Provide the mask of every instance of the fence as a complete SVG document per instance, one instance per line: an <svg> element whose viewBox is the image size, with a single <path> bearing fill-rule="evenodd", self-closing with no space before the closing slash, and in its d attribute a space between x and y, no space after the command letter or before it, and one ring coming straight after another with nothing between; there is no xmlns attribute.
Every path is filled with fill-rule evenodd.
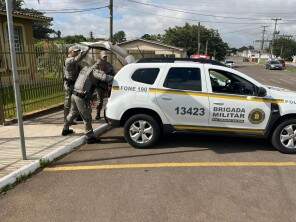
<svg viewBox="0 0 296 222"><path fill-rule="evenodd" d="M20 87L23 112L28 113L48 108L62 103L64 94L63 87L63 68L67 47L64 45L56 45L51 43L44 46L28 45L17 47L17 63L20 80ZM10 53L6 51L0 51L0 124L4 124L6 119L12 119L16 117L16 111L10 60ZM137 59L144 57L174 57L175 55L173 51L145 51L129 50L129 53L133 55ZM93 61L99 58L100 50L92 50L89 60ZM122 67L122 63L114 57L113 64L117 72Z"/></svg>
<svg viewBox="0 0 296 222"><path fill-rule="evenodd" d="M39 47L35 46L23 46L17 53L17 63L20 80L20 87L23 112L28 113L46 108L63 102L63 66L65 55L65 47L52 45L53 46ZM0 51L0 124L4 124L5 120L15 118L16 112L12 77L10 59L10 53L6 51Z"/></svg>

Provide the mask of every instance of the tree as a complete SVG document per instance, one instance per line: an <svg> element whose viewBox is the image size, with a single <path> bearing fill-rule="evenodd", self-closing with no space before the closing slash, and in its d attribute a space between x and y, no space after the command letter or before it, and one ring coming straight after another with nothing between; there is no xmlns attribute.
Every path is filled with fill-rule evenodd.
<svg viewBox="0 0 296 222"><path fill-rule="evenodd" d="M87 41L86 37L85 37L82 35L73 35L71 36L67 36L63 38L62 39L65 44L72 44L82 42Z"/></svg>
<svg viewBox="0 0 296 222"><path fill-rule="evenodd" d="M281 37L281 38L275 40L274 45L273 44L274 49L273 51L276 56L279 56L286 60L292 60L292 58L295 54L296 56L296 41L290 38Z"/></svg>
<svg viewBox="0 0 296 222"><path fill-rule="evenodd" d="M164 43L165 43L186 49L189 56L198 52L198 31L199 27L196 25L191 25L187 23L182 27L176 26L176 27L165 30L165 34L163 35L163 39ZM208 29L204 26L200 26L200 43L201 41L200 53L203 54L206 52L206 44L207 48L208 55L213 56L218 60L223 60L227 53L228 48L228 44L224 42L217 31L212 29Z"/></svg>
<svg viewBox="0 0 296 222"><path fill-rule="evenodd" d="M248 47L249 50L254 50L254 46L250 45Z"/></svg>
<svg viewBox="0 0 296 222"><path fill-rule="evenodd" d="M119 31L113 35L113 43L120 43L126 41L126 35L124 31Z"/></svg>
<svg viewBox="0 0 296 222"><path fill-rule="evenodd" d="M238 51L241 52L242 52L249 49L247 46L243 46L239 48Z"/></svg>
<svg viewBox="0 0 296 222"><path fill-rule="evenodd" d="M153 41L160 41L160 43L163 39L163 36L160 34L151 34L153 35L147 34L145 34L140 38Z"/></svg>
<svg viewBox="0 0 296 222"><path fill-rule="evenodd" d="M50 34L52 34L56 32L51 28L52 24L51 25L52 20L49 21L34 21L32 26L33 30L33 37L36 39L48 39ZM44 13L34 9L23 8L24 2L23 0L13 0L13 9L19 11L26 13L34 14L35 15L44 16ZM1 9L5 9L5 0L0 0L0 7Z"/></svg>
<svg viewBox="0 0 296 222"><path fill-rule="evenodd" d="M13 0L13 9L15 10L19 9L23 6L24 2L24 0ZM5 0L0 0L0 9L5 9L6 7L6 5Z"/></svg>

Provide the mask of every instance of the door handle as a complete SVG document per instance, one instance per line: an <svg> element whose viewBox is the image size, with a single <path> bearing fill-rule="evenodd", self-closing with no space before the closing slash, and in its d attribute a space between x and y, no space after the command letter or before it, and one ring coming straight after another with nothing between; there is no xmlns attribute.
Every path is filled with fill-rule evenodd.
<svg viewBox="0 0 296 222"><path fill-rule="evenodd" d="M223 103L214 103L214 105L223 106L225 104Z"/></svg>
<svg viewBox="0 0 296 222"><path fill-rule="evenodd" d="M173 98L165 97L161 97L161 99L167 101L171 101L172 99Z"/></svg>

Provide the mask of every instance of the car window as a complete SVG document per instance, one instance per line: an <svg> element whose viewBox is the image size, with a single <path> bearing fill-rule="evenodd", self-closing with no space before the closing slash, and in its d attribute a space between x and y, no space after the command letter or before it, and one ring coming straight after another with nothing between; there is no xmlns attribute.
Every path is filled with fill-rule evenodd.
<svg viewBox="0 0 296 222"><path fill-rule="evenodd" d="M153 85L159 73L160 69L158 68L144 68L142 69L138 69L133 73L132 77L131 77L134 81L151 85Z"/></svg>
<svg viewBox="0 0 296 222"><path fill-rule="evenodd" d="M272 61L269 63L274 64L281 64L277 61Z"/></svg>
<svg viewBox="0 0 296 222"><path fill-rule="evenodd" d="M256 93L256 86L250 82L239 76L234 74L227 71L221 70L211 69L209 70L212 89L212 91L216 93L236 94L241 95L255 95Z"/></svg>
<svg viewBox="0 0 296 222"><path fill-rule="evenodd" d="M198 91L202 91L201 78L200 68L186 68L178 67L176 68L171 68L168 73L166 79L164 83L164 87L170 88L173 89L187 90Z"/></svg>

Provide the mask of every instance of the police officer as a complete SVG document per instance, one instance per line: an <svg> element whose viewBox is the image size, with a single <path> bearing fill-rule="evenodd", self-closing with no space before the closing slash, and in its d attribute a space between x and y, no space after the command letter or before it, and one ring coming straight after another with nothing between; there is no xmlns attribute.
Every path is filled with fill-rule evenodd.
<svg viewBox="0 0 296 222"><path fill-rule="evenodd" d="M73 92L74 85L77 78L81 69L81 68L80 64L79 64L86 55L90 49L86 51L81 51L77 46L73 46L68 49L68 56L65 61L64 68L64 88L65 92L64 105L64 117L65 121L70 111L71 103L71 96Z"/></svg>
<svg viewBox="0 0 296 222"><path fill-rule="evenodd" d="M102 61L100 60L91 67L85 67L81 70L74 86L73 94L71 97L71 109L69 114L66 119L62 133L63 137L74 132L71 130L69 128L74 118L75 118L79 113L84 121L87 141L88 145L89 144L100 142L100 140L95 137L92 126L92 118L91 113L92 111L91 106L91 102L92 96L95 90L99 83L104 82L108 83L112 82L113 78L112 76L106 74L100 67Z"/></svg>
<svg viewBox="0 0 296 222"><path fill-rule="evenodd" d="M104 82L101 82L96 89L97 95L97 105L96 109L97 111L96 120L98 120L101 118L100 114L103 107L104 97L105 99L108 95L108 84ZM100 69L104 71L106 74L114 77L115 74L113 66L107 61L107 55L106 51L101 51L100 56L101 61L100 62Z"/></svg>

